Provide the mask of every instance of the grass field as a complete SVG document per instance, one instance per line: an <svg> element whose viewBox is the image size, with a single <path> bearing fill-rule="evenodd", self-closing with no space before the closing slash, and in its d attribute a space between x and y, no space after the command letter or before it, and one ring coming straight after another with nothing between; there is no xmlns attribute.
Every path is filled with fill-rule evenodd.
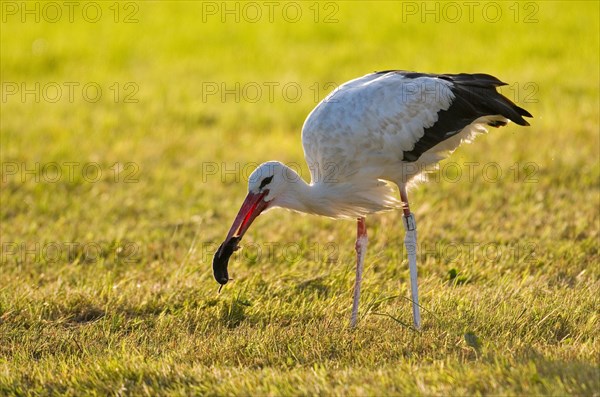
<svg viewBox="0 0 600 397"><path fill-rule="evenodd" d="M1 4L1 148L0 395L187 395L600 395L600 273L599 2L456 2L452 3L392 2L257 3L185 2L19 2L5 1ZM369 72L392 68L433 72L486 72L509 83L501 91L535 115L528 129L513 125L495 130L456 151L427 182L412 192L412 203L419 225L419 266L424 325L420 333L411 328L408 274L400 213L385 213L368 218L369 240L358 329L348 330L354 274L354 223L273 210L257 219L229 267L233 281L218 295L211 267L212 254L225 235L245 194L247 177L255 164L274 159L296 165L308 179L299 135L305 115L337 84Z"/></svg>

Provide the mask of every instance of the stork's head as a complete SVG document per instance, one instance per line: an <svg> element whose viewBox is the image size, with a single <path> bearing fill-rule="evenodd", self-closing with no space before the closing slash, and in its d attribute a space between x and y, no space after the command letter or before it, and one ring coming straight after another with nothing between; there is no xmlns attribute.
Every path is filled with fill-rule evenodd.
<svg viewBox="0 0 600 397"><path fill-rule="evenodd" d="M241 239L252 223L259 215L269 207L273 207L279 197L285 193L288 179L291 176L290 171L296 175L292 170L281 163L275 161L271 161L262 164L251 174L248 183L248 193L228 233L226 238L219 248L214 257L213 262L213 271L216 281L222 285L226 284L229 279L227 269L228 261L233 252L239 248L237 244Z"/></svg>

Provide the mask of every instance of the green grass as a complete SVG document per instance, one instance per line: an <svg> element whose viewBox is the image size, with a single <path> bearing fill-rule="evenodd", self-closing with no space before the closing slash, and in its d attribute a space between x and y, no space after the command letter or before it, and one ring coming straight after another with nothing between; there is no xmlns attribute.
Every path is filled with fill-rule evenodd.
<svg viewBox="0 0 600 397"><path fill-rule="evenodd" d="M76 7L75 20L50 23L12 15L4 7L1 37L1 151L0 395L98 394L307 395L599 395L600 385L600 291L599 40L598 2L539 2L533 23L524 23L534 3L520 3L517 23L511 3L499 3L504 16L496 23L487 22L477 7L471 23L466 16L454 23L407 15L401 3L340 2L335 23L323 23L326 6L321 2L319 22L314 24L313 3L300 3L304 18L291 24L276 12L273 21L221 23L219 15L202 18L202 2L140 2L136 23L122 23L132 9L121 5L118 24L113 21L112 2L105 2L100 22L86 22ZM234 281L218 295L210 264L215 246L223 239L246 191L245 165L273 159L299 164L307 177L300 140L302 122L317 100L326 96L328 82L340 83L371 71L391 68L436 72L487 72L511 84L502 91L535 115L530 128L511 126L493 131L459 150L442 165L442 177L421 185L410 194L419 225L419 265L424 326L420 334L411 329L411 307L400 213L386 213L367 218L370 236L358 329L348 330L354 272L354 224L275 210L260 217L243 241L245 248L229 265ZM288 101L277 88L271 102L265 90L260 101L201 95L209 82L233 88L235 84L296 83L303 89L299 101ZM58 102L7 94L15 86L53 83L78 82L71 102L66 89ZM79 88L92 81L103 89L98 102L85 101ZM492 161L504 172L500 178L482 171ZM48 163L61 165L64 173L54 182ZM99 166L102 176L82 174L84 165ZM239 164L240 173L223 174L223 163L229 171ZM126 168L115 176L115 162ZM71 178L66 163L75 163ZM137 89L130 104L123 100Z"/></svg>

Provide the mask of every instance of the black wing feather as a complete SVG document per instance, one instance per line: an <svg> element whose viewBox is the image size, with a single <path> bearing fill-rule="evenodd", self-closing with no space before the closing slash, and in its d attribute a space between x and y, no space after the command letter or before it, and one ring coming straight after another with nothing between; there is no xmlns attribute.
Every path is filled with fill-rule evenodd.
<svg viewBox="0 0 600 397"><path fill-rule="evenodd" d="M522 126L530 125L523 117L533 117L529 112L515 104L497 91L495 87L507 85L495 77L487 74L430 74L393 70L376 72L380 74L391 73L398 73L407 78L414 78L425 77L442 79L452 83L451 89L455 97L449 108L438 113L438 121L432 126L425 129L423 137L416 142L413 150L404 153L404 161L413 162L419 159L421 155L441 142L457 134L479 117L500 115ZM505 126L507 122L493 121L487 124L493 127Z"/></svg>

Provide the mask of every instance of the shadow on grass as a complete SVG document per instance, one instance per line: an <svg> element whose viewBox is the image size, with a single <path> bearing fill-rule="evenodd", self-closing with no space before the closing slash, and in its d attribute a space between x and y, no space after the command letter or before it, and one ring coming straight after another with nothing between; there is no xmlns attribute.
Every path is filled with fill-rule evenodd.
<svg viewBox="0 0 600 397"><path fill-rule="evenodd" d="M245 299L238 297L220 301L219 317L221 322L228 328L235 328L242 324L243 321L247 319L246 310L251 304Z"/></svg>
<svg viewBox="0 0 600 397"><path fill-rule="evenodd" d="M325 278L324 276L319 276L296 284L295 288L297 292L307 295L315 294L322 298L327 297L330 287L323 282Z"/></svg>
<svg viewBox="0 0 600 397"><path fill-rule="evenodd" d="M517 360L517 361L527 366L527 371L530 372L530 383L539 385L546 389L549 394L555 394L560 391L556 389L556 383L561 383L567 393L579 395L596 395L600 389L600 367L596 364L589 362L577 361L555 360L548 359L538 352L533 352Z"/></svg>

